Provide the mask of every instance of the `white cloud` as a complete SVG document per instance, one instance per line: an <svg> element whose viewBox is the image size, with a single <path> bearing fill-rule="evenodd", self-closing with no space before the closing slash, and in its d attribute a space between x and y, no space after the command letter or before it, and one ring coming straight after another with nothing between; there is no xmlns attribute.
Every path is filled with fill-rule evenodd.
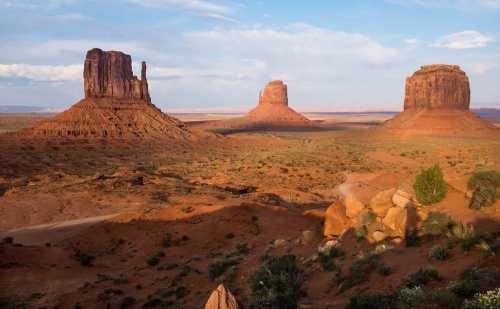
<svg viewBox="0 0 500 309"><path fill-rule="evenodd" d="M228 14L233 10L228 6L222 5L207 1L199 0L128 0L131 2L140 5L148 7L159 8L170 8L177 9L194 11L209 12L219 14Z"/></svg>
<svg viewBox="0 0 500 309"><path fill-rule="evenodd" d="M408 39L404 39L404 42L409 45L416 45L418 42L419 41L415 38L406 38Z"/></svg>
<svg viewBox="0 0 500 309"><path fill-rule="evenodd" d="M500 0L385 0L386 2L395 4L404 5L416 5L424 7L433 8L451 8L463 10L466 9L482 8L485 9L500 9Z"/></svg>
<svg viewBox="0 0 500 309"><path fill-rule="evenodd" d="M42 65L20 64L0 64L0 77L13 78L24 78L36 81L51 81L49 82L64 81L77 80L82 78L83 66L80 64L69 65L65 66L59 65Z"/></svg>
<svg viewBox="0 0 500 309"><path fill-rule="evenodd" d="M79 0L0 0L0 6L8 8L32 9L49 8L55 8L72 4Z"/></svg>
<svg viewBox="0 0 500 309"><path fill-rule="evenodd" d="M454 49L462 49L479 48L484 47L491 43L495 41L495 39L492 35L488 35L475 31L468 30L462 32L454 33L440 37L436 41L432 46L436 47L440 47Z"/></svg>

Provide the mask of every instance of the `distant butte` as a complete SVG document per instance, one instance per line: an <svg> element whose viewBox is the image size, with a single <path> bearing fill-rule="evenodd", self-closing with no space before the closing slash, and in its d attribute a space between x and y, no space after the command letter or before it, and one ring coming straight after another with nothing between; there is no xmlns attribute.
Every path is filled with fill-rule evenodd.
<svg viewBox="0 0 500 309"><path fill-rule="evenodd" d="M146 63L142 61L141 80L133 75L131 56L118 51L103 51L95 47L87 52L84 64L84 98L62 113L43 121L35 127L21 132L24 136L79 138L142 138L184 138L189 137L191 133L182 122L167 115L151 103L146 74Z"/></svg>
<svg viewBox="0 0 500 309"><path fill-rule="evenodd" d="M247 114L247 118L252 122L258 125L274 127L272 126L307 126L311 124L310 120L298 113L288 106L288 96L287 85L280 80L276 80L267 84L264 89L260 93L258 106L253 109Z"/></svg>
<svg viewBox="0 0 500 309"><path fill-rule="evenodd" d="M492 124L469 111L470 103L470 92L469 79L464 71L457 65L450 65L439 64L435 65L424 65L411 76L406 79L404 106L404 111L383 124L382 128L391 131L403 134L449 134L472 135L493 134L499 130Z"/></svg>

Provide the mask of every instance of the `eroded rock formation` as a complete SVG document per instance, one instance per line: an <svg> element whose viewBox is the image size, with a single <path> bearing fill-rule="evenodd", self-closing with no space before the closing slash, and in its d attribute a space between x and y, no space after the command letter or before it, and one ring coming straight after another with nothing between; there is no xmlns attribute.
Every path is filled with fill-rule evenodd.
<svg viewBox="0 0 500 309"><path fill-rule="evenodd" d="M404 105L404 109L454 109L469 110L470 100L470 92L469 79L465 73L458 65L427 65L423 66L410 77L406 79L406 91Z"/></svg>
<svg viewBox="0 0 500 309"><path fill-rule="evenodd" d="M86 98L95 97L108 97L118 99L133 99L150 101L148 86L146 76L146 64L143 60L141 71L141 80L137 79L133 74L131 56L118 51L103 51L97 47L87 52L84 64L84 92Z"/></svg>
<svg viewBox="0 0 500 309"><path fill-rule="evenodd" d="M42 122L37 126L22 133L29 136L62 137L105 138L186 138L191 136L191 132L178 120L167 115L151 103L146 75L146 64L142 61L141 80L133 75L131 56L118 51L105 51L95 48L87 52L84 64L84 98L62 113Z"/></svg>
<svg viewBox="0 0 500 309"><path fill-rule="evenodd" d="M492 124L469 111L470 101L470 94L469 79L464 71L457 65L426 65L422 67L406 80L406 89L404 104L404 111L384 123L382 132L396 133L400 135L438 134L443 135L485 135L497 134L499 130Z"/></svg>
<svg viewBox="0 0 500 309"><path fill-rule="evenodd" d="M287 85L282 82L284 81L276 80L267 84L263 90L259 93L259 102L258 106L250 111L246 117L251 121L266 126L307 126L311 124L309 120L304 116L290 108L288 105L288 98Z"/></svg>

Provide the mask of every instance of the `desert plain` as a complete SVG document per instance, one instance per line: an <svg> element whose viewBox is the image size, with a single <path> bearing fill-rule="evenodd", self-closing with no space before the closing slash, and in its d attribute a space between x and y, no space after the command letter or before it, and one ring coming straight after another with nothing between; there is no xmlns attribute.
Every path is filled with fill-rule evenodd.
<svg viewBox="0 0 500 309"><path fill-rule="evenodd" d="M460 91L457 108L445 100L437 101L444 106L405 107L402 123L387 122L397 113L306 113L302 116L289 108L285 84L279 80L269 83L259 97L257 118L243 114L188 114L166 115L154 107L148 94L145 63L140 81L127 70L127 54L90 50L85 61L85 98L62 114L0 114L0 122L0 264L0 308L250 308L462 308L478 294L500 287L500 204L498 196L500 163L499 112L485 111L479 117L469 112L468 79ZM455 66L428 66L420 74L430 74L453 92L455 83L445 83L459 75ZM123 59L125 73L116 80L103 81L101 63L119 63L112 59ZM440 171L427 184L432 191L423 197L417 184L420 175L437 166ZM433 190L445 193L429 202ZM440 118L449 124L435 125Z"/></svg>

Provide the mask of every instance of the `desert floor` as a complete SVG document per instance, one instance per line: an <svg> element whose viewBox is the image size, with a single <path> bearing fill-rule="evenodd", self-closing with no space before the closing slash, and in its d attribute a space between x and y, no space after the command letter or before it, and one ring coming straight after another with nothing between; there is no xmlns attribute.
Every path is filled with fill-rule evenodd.
<svg viewBox="0 0 500 309"><path fill-rule="evenodd" d="M332 203L352 194L366 205L377 192L397 187L411 193L415 176L421 169L437 163L441 166L450 189L445 199L438 204L423 207L422 212L438 211L448 213L454 220L474 224L478 231L498 236L500 225L500 202L481 211L469 210L466 183L475 170L500 170L500 141L499 137L418 137L406 138L374 133L376 124L390 117L386 114L359 114L310 117L324 125L316 130L301 130L226 132L196 142L182 141L134 144L85 141L79 143L4 139L0 145L0 238L13 237L13 244L0 244L0 306L24 305L30 308L44 307L74 308L78 304L83 308L116 308L133 297L137 308L156 298L174 308L201 308L217 284L208 274L212 264L225 261L230 266L222 279L242 303L250 296L249 279L265 255L294 254L305 273L303 308L343 308L351 296L364 292L390 291L401 285L409 274L425 266L436 266L443 279L430 285L439 288L458 278L461 272L475 266L499 266L499 256L487 257L478 249L464 253L459 246L451 247L451 259L444 261L428 260L427 253L432 246L446 243L445 239L430 239L415 247L396 246L382 255L383 263L394 270L387 278L376 272L371 273L368 281L340 293L335 273L324 271L319 262L309 263L323 240L322 226L324 210ZM342 242L343 256L336 259L342 273L346 273L356 256L374 249L376 245L349 235ZM0 116L0 132L14 131L40 120L39 115ZM228 115L177 115L195 129ZM148 265L148 260L156 256L158 265ZM81 261L88 258L90 266Z"/></svg>

